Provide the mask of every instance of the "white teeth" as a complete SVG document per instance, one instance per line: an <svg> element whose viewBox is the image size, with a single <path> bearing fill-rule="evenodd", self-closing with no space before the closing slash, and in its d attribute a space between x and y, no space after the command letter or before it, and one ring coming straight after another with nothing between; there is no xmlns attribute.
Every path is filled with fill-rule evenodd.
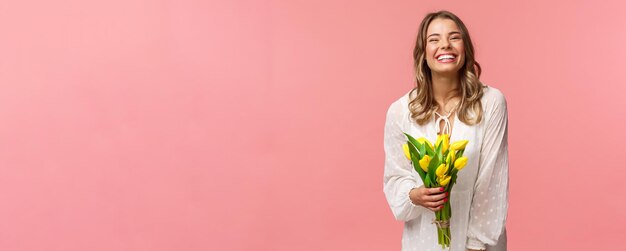
<svg viewBox="0 0 626 251"><path fill-rule="evenodd" d="M456 58L452 55L442 55L437 58L439 60L448 59L452 59Z"/></svg>

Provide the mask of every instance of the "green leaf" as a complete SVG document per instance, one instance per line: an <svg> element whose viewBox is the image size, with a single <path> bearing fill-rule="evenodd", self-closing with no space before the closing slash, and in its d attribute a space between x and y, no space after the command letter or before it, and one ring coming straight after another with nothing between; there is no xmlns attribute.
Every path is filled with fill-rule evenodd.
<svg viewBox="0 0 626 251"><path fill-rule="evenodd" d="M456 182L458 170L454 169L451 174L451 179L449 184L447 185L449 186L447 190L450 191L452 190L452 188Z"/></svg>
<svg viewBox="0 0 626 251"><path fill-rule="evenodd" d="M424 156L420 153L419 148L421 144L415 139L415 138L410 135L406 133L404 133L407 138L407 143L409 147L409 151L410 153L413 166L416 171L420 176L423 182L426 175L426 173L421 168L419 165L419 160Z"/></svg>
<svg viewBox="0 0 626 251"><path fill-rule="evenodd" d="M431 156L434 156L434 151L429 145L425 143L424 146L425 144L425 149L427 154Z"/></svg>
<svg viewBox="0 0 626 251"><path fill-rule="evenodd" d="M418 152L415 146L409 142L407 142L409 146L409 150L411 157L413 166L416 171L420 176L423 181L425 179L423 178L427 175L426 174L421 168L419 165L419 157Z"/></svg>
<svg viewBox="0 0 626 251"><path fill-rule="evenodd" d="M435 155L431 161L428 167L428 175L433 182L434 184L436 180L436 172L435 174L436 169L441 163L441 161L437 155Z"/></svg>
<svg viewBox="0 0 626 251"><path fill-rule="evenodd" d="M440 153L442 148L443 143L442 145L441 143L435 146L435 151L434 149L435 154Z"/></svg>
<svg viewBox="0 0 626 251"><path fill-rule="evenodd" d="M424 151L419 151L420 147L421 144L413 137L410 135L406 133L404 133L406 136L407 137L409 146L413 145L416 149L417 150L419 159L423 158L424 154Z"/></svg>
<svg viewBox="0 0 626 251"><path fill-rule="evenodd" d="M444 155L440 152L438 152L437 155L438 157L441 162L444 162L444 158L443 157Z"/></svg>

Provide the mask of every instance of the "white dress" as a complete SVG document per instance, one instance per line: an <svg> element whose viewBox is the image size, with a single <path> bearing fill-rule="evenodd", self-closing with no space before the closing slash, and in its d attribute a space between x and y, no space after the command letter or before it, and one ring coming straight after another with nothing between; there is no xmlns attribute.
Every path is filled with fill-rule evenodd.
<svg viewBox="0 0 626 251"><path fill-rule="evenodd" d="M492 87L486 87L482 98L483 118L479 124L470 126L462 123L455 115L450 142L465 139L469 141L464 154L469 159L465 168L458 173L457 181L450 194L452 214L450 221L452 238L449 250L462 251L469 249L506 250L506 234L505 227L508 205L508 157L507 134L507 110L505 97L500 91ZM390 105L387 114L384 135L385 162L384 173L384 193L393 214L397 220L405 222L402 240L402 251L428 251L445 250L438 244L436 226L432 223L435 213L410 201L408 194L412 188L422 186L423 182L403 153L402 144L406 143L405 131L416 138L424 137L435 143L438 129L435 123L435 118L421 126L411 120L408 108L408 93Z"/></svg>

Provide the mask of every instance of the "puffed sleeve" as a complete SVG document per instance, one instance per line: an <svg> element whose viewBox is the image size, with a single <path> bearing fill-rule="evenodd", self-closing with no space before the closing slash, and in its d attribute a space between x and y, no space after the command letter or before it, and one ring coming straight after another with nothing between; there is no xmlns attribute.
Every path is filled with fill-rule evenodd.
<svg viewBox="0 0 626 251"><path fill-rule="evenodd" d="M492 109L486 109L486 122L480 154L478 177L474 189L474 194L470 211L470 221L468 227L468 238L466 247L469 249L484 250L487 245L495 245L504 229L507 216L508 202L508 128L507 124L508 120L507 107L505 97L499 92L488 102Z"/></svg>
<svg viewBox="0 0 626 251"><path fill-rule="evenodd" d="M409 193L412 188L424 184L420 179L416 179L412 172L412 166L405 156L403 151L402 146L406 141L406 137L401 129L399 123L403 118L402 108L400 102L395 102L390 107L387 112L384 134L384 142L385 158L383 188L387 201L396 220L401 221L408 221L417 218L427 208L413 204L409 198Z"/></svg>

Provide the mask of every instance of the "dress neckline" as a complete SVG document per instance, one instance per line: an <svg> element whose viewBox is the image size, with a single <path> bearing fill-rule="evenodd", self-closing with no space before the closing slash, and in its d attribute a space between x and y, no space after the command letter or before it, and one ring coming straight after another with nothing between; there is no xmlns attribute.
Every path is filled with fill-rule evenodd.
<svg viewBox="0 0 626 251"><path fill-rule="evenodd" d="M446 115L442 115L435 111L435 126L437 130L436 130L438 135L441 134L446 134L451 135L452 129L452 123L450 123L449 117L454 114L454 123L456 126L456 112L455 114L456 107L455 107ZM440 130L440 124L443 120L444 124L443 129Z"/></svg>

